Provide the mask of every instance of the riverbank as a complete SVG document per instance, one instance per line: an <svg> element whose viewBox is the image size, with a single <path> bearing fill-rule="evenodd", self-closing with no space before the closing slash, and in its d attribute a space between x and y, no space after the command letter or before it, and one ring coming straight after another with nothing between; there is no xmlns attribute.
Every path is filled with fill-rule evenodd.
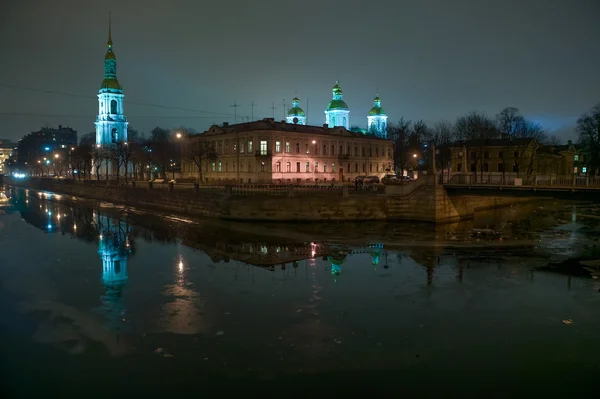
<svg viewBox="0 0 600 399"><path fill-rule="evenodd" d="M233 192L231 187L212 187L176 189L169 185L158 189L151 184L131 186L114 185L104 182L29 178L25 179L6 179L6 184L24 188L114 203L149 210L159 211L194 217L206 217L214 219L253 222L274 222L297 223L324 221L349 222L380 221L400 221L423 222L439 224L452 223L472 218L476 209L490 209L543 200L543 198L499 197L480 195L458 195L451 198L443 187L424 180L413 185L387 188L383 191L336 189L325 187L294 188L278 187L236 187L237 192Z"/></svg>

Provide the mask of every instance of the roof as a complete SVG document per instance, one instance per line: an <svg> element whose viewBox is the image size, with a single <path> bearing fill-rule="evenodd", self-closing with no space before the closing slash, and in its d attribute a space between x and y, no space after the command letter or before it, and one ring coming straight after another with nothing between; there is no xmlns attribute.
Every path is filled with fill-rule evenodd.
<svg viewBox="0 0 600 399"><path fill-rule="evenodd" d="M342 100L335 100L335 99L330 101L327 107L327 110L348 110L348 107L346 103Z"/></svg>
<svg viewBox="0 0 600 399"><path fill-rule="evenodd" d="M383 108L379 106L375 106L370 110L369 115L370 116L385 116L386 114Z"/></svg>
<svg viewBox="0 0 600 399"><path fill-rule="evenodd" d="M105 78L102 83L101 85L101 89L103 89L122 90L122 87L119 82L118 79L114 78Z"/></svg>
<svg viewBox="0 0 600 399"><path fill-rule="evenodd" d="M463 146L468 148L473 147L498 147L521 146L529 146L531 143L537 141L533 138L516 138L512 139L476 139L470 140L456 141L450 144L451 148L463 147Z"/></svg>
<svg viewBox="0 0 600 399"><path fill-rule="evenodd" d="M308 134L328 135L342 137L365 138L365 139L378 140L388 142L391 140L377 137L373 135L366 135L362 133L353 132L339 126L335 127L317 126L294 124L283 122L277 122L270 118L266 118L258 121L229 125L229 124L220 126L214 125L204 132L199 135L200 137L215 136L232 133L242 133L256 131L272 131Z"/></svg>
<svg viewBox="0 0 600 399"><path fill-rule="evenodd" d="M292 107L288 112L288 116L305 116L305 112L299 107Z"/></svg>

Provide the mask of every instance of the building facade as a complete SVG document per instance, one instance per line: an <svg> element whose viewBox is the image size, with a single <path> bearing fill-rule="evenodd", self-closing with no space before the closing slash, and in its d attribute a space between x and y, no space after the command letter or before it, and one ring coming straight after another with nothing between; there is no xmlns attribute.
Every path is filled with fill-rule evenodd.
<svg viewBox="0 0 600 399"><path fill-rule="evenodd" d="M276 122L269 117L260 121L231 125L213 126L205 132L189 140L186 151L191 154L183 164L184 177L201 178L204 183L224 182L241 183L306 183L352 181L356 176L375 175L381 177L393 169L393 147L391 141L373 136L352 132L342 127L313 126ZM195 157L199 162L192 162L188 160L194 157L194 151L202 151L203 157ZM211 156L206 152L206 148L215 149Z"/></svg>
<svg viewBox="0 0 600 399"><path fill-rule="evenodd" d="M325 124L331 127L342 127L346 129L350 129L350 111L347 105L343 100L343 92L338 82L337 81L332 89L333 99L329 102L325 112Z"/></svg>
<svg viewBox="0 0 600 399"><path fill-rule="evenodd" d="M8 171L4 164L13 154L13 151L16 145L8 140L0 140L0 174L7 174Z"/></svg>
<svg viewBox="0 0 600 399"><path fill-rule="evenodd" d="M547 146L541 145L533 138L506 139L481 139L456 142L450 146L451 158L451 172L481 177L482 182L506 181L506 176L513 178L531 178L552 175L569 176L573 174L576 151L572 144L561 146Z"/></svg>

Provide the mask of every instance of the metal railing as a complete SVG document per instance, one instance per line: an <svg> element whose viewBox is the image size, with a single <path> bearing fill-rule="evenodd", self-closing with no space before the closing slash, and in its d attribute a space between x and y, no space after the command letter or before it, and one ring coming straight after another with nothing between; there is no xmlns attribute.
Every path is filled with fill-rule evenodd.
<svg viewBox="0 0 600 399"><path fill-rule="evenodd" d="M514 186L533 187L564 188L588 188L593 189L600 188L600 176L551 175L524 175L493 173L472 173L470 174L456 174L447 178L442 178L443 184L451 185L480 186Z"/></svg>

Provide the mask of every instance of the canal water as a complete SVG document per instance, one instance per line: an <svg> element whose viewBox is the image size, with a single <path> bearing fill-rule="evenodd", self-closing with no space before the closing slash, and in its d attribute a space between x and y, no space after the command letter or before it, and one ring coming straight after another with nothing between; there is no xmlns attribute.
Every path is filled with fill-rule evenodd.
<svg viewBox="0 0 600 399"><path fill-rule="evenodd" d="M439 227L410 223L385 224L255 225L193 220L47 193L4 187L0 201L0 336L3 390L12 396L124 396L132 393L219 394L230 392L319 392L334 395L382 392L395 397L408 393L423 396L455 393L486 398L508 393L593 396L600 371L600 281L598 277L600 215L596 206L551 201L478 214L473 221Z"/></svg>

